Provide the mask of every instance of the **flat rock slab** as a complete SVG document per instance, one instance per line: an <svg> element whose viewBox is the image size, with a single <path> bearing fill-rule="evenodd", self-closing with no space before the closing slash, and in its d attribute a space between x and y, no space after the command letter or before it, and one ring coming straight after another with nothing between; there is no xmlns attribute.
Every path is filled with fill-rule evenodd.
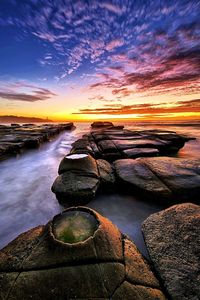
<svg viewBox="0 0 200 300"><path fill-rule="evenodd" d="M198 159L193 160L168 157L150 157L152 158L126 159L116 160L114 163L117 179L122 186L127 185L137 193L142 194L145 198L149 198L162 201L164 203L170 201L174 201L177 203L181 201L188 201L192 199L198 202L200 198L200 163Z"/></svg>
<svg viewBox="0 0 200 300"><path fill-rule="evenodd" d="M9 156L18 154L25 150L25 149L38 147L41 143L47 141L52 137L64 130L70 130L74 128L73 123L64 123L62 124L45 124L41 125L27 124L22 125L16 124L12 124L11 126L7 126L1 125L0 128L0 160L8 158Z"/></svg>
<svg viewBox="0 0 200 300"><path fill-rule="evenodd" d="M102 158L112 162L118 159L123 158L132 158L154 156L167 155L178 152L180 148L182 148L186 142L194 138L192 138L181 135L171 131L154 130L138 131L133 131L124 129L120 127L115 126L111 126L111 124L109 128L103 128L107 126L102 124L97 128L101 130L93 131L89 134L78 140L74 143L72 148L71 153L87 153L91 154L95 158Z"/></svg>
<svg viewBox="0 0 200 300"><path fill-rule="evenodd" d="M14 300L63 299L124 299L125 294L127 300L132 299L166 300L167 299L162 291L159 283L152 271L149 265L139 252L134 243L121 233L118 228L107 219L90 209L83 207L73 207L56 216L47 225L34 228L21 235L0 251L0 299ZM89 237L81 232L85 226L79 229L80 217L84 215L85 224L88 217L92 218L96 223ZM80 242L70 239L70 243L61 241L55 234L55 226L58 232L64 232L68 242L70 237L76 236L78 229L78 234L83 234ZM65 223L67 219L67 226L65 229ZM73 226L69 226L71 221Z"/></svg>
<svg viewBox="0 0 200 300"><path fill-rule="evenodd" d="M189 203L176 205L158 213L154 214L147 218L143 224L142 229L149 254L155 268L172 300L195 300L200 299L200 230L200 206Z"/></svg>

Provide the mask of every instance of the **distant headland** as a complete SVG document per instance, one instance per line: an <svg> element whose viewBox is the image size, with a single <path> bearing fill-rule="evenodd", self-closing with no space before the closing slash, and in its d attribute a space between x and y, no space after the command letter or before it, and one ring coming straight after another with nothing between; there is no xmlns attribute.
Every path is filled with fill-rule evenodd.
<svg viewBox="0 0 200 300"><path fill-rule="evenodd" d="M55 122L47 118L45 119L46 118L29 117L20 116L11 115L7 115L3 116L0 116L0 122L5 123L29 123L46 122L44 123L50 122L52 122L50 123Z"/></svg>

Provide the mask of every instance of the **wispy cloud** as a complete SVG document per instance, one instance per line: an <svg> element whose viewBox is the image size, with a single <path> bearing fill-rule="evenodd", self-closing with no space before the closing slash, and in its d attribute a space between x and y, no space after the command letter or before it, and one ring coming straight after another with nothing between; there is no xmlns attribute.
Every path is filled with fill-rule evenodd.
<svg viewBox="0 0 200 300"><path fill-rule="evenodd" d="M49 90L44 88L38 87L34 85L22 82L17 82L15 83L8 83L1 87L0 90L0 98L8 100L17 101L34 102L38 101L42 101L50 99L52 96L56 96L56 94ZM25 90L25 89L29 91L30 92L23 92L20 90Z"/></svg>
<svg viewBox="0 0 200 300"><path fill-rule="evenodd" d="M146 114L151 115L155 114L156 115L160 114L173 113L183 113L200 112L200 99L192 99L194 100L183 101L179 101L176 103L171 104L171 106L167 105L167 103L151 104L147 103L132 105L122 105L118 104L115 106L106 105L100 108L92 109L80 109L79 112L73 113L76 114L107 114L116 115L137 114L144 115Z"/></svg>

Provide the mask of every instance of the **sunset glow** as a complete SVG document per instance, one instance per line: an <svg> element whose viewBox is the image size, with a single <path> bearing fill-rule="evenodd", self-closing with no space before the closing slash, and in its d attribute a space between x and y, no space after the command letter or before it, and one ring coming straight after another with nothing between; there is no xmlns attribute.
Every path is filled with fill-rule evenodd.
<svg viewBox="0 0 200 300"><path fill-rule="evenodd" d="M108 119L158 120L166 119L171 120L200 119L200 2L183 0L171 1L131 1L127 0L99 1L75 1L65 0L61 1L29 0L1 0L0 5L0 33L1 37L0 58L0 115L10 115L48 118L55 121Z"/></svg>

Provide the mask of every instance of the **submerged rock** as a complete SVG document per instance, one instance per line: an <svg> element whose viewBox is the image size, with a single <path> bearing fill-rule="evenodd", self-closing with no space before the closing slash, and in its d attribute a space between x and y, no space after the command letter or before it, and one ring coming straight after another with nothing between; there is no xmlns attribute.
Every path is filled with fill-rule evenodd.
<svg viewBox="0 0 200 300"><path fill-rule="evenodd" d="M149 266L133 243L120 233L117 227L112 224L109 220L103 217L96 212L90 209L82 207L77 208L73 207L56 216L45 226L40 226L29 231L21 235L6 247L0 251L0 298L10 300L18 300L58 299L62 300L67 299L125 299L129 300L134 299L164 300L166 299L160 287L158 280L156 279Z"/></svg>
<svg viewBox="0 0 200 300"><path fill-rule="evenodd" d="M175 205L165 210L150 216L143 224L143 232L150 257L158 274L160 277L171 298L175 300L193 300L200 299L200 275L199 277L200 266L200 206L189 203L185 204Z"/></svg>
<svg viewBox="0 0 200 300"><path fill-rule="evenodd" d="M200 189L200 165L198 159L184 159L168 157L159 157L153 158L140 158L135 160L131 159L118 160L114 162L114 165L118 182L129 187L137 193L142 194L146 198L150 198L156 200L160 200L164 203L166 201L175 201L173 202L187 201L192 197L193 200L199 201Z"/></svg>

